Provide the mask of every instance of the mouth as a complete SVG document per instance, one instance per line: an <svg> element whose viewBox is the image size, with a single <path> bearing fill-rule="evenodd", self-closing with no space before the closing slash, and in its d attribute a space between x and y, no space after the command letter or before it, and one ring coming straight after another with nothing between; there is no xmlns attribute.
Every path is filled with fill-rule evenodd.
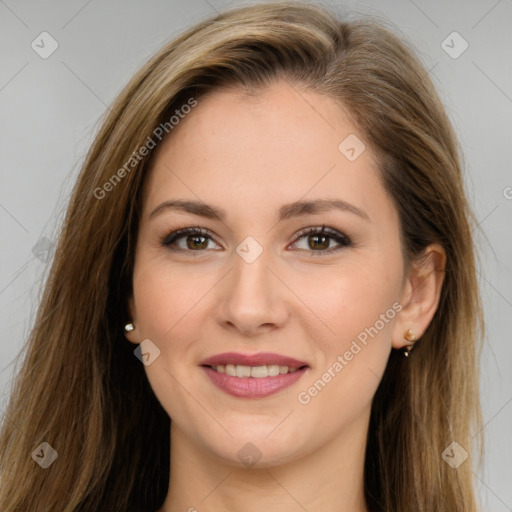
<svg viewBox="0 0 512 512"><path fill-rule="evenodd" d="M267 397L281 391L297 382L303 375L311 369L307 363L290 357L271 353L249 354L234 353L230 352L210 357L200 363L200 367L214 385L225 393L238 398L254 399Z"/></svg>

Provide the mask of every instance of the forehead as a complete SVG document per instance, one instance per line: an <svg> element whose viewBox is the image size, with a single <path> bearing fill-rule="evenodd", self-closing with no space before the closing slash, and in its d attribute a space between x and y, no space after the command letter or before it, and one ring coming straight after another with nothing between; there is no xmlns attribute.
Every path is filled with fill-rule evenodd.
<svg viewBox="0 0 512 512"><path fill-rule="evenodd" d="M301 198L338 197L356 202L361 208L380 209L383 214L391 205L378 176L375 156L341 105L326 96L280 82L249 96L240 90L222 89L214 91L198 99L198 105L182 119L160 146L154 155L146 185L145 212L162 202L175 197L194 199L225 205L239 206L239 212L264 208L274 208L278 204L295 201Z"/></svg>

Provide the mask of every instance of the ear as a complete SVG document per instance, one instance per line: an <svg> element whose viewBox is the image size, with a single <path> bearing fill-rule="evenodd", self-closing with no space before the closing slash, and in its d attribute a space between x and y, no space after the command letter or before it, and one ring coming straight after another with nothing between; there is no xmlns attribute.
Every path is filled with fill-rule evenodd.
<svg viewBox="0 0 512 512"><path fill-rule="evenodd" d="M411 263L410 269L406 277L401 298L402 309L397 316L393 332L392 343L393 348L400 349L411 343L404 338L404 333L410 328L413 332L416 340L420 339L427 329L438 307L445 274L446 252L440 244L434 243L427 247L421 257Z"/></svg>
<svg viewBox="0 0 512 512"><path fill-rule="evenodd" d="M136 344L140 343L139 339L138 324L136 319L135 306L133 296L128 297L128 307L130 318L129 322L133 324L134 328L132 331L126 331L123 324L123 328L126 339L132 343Z"/></svg>

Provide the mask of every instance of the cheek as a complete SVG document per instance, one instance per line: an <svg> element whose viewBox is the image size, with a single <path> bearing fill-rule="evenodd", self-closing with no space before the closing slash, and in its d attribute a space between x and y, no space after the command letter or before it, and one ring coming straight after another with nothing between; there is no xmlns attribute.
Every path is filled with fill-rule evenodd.
<svg viewBox="0 0 512 512"><path fill-rule="evenodd" d="M201 332L200 324L197 320L197 315L200 310L200 302L212 285L208 279L197 279L189 272L171 267L165 258L140 259L134 271L134 294L137 320L141 339L148 338L156 344L160 351L158 358L150 365L145 367L147 378L157 398L169 415L175 419L190 418L197 414L194 403L183 385L188 379L187 363L193 356L193 347Z"/></svg>
<svg viewBox="0 0 512 512"><path fill-rule="evenodd" d="M168 331L178 329L181 322L186 322L186 317L201 300L214 283L214 279L204 275L200 278L192 271L173 268L163 257L155 260L141 260L134 272L134 294L137 320L146 337L153 336L157 339L163 339Z"/></svg>
<svg viewBox="0 0 512 512"><path fill-rule="evenodd" d="M329 328L328 334L314 339L323 356L317 367L301 388L297 399L304 414L303 418L305 422L324 415L328 409L331 418L335 418L328 427L334 433L339 426L349 424L369 408L387 364L391 348L391 335L397 311L396 288L398 281L398 274L387 279L378 279L377 275L381 269L367 265L363 267L352 266L350 273L342 273L329 281L324 294L318 296L315 312Z"/></svg>
<svg viewBox="0 0 512 512"><path fill-rule="evenodd" d="M323 280L323 293L309 294L313 301L308 304L329 328L326 335L315 339L316 344L323 354L322 359L309 380L301 390L305 393L299 403L309 402L308 410L319 414L326 408L332 409L340 417L348 421L369 405L386 367L391 348L392 333L396 315L400 307L398 302L401 270L398 260L395 266L385 265L380 261L367 258L364 264L351 262L350 271L341 269L332 274L329 280Z"/></svg>
<svg viewBox="0 0 512 512"><path fill-rule="evenodd" d="M377 322L379 331L387 332L392 324L391 320L396 316L392 306L399 296L400 276L400 269L398 265L394 268L384 268L384 264L372 262L369 258L361 259L360 263L354 260L345 266L340 266L321 275L317 274L315 279L307 278L295 279L297 295L306 298L305 302L323 322L326 327L327 339L338 340L339 344L334 346L338 349L340 344L344 344L357 337L359 333L372 326ZM386 315L384 326L380 320L381 315Z"/></svg>

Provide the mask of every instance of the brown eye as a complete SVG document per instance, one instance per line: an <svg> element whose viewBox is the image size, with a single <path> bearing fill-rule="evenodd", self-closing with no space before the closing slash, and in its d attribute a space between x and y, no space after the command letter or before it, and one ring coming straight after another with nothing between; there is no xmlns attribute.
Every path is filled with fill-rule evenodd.
<svg viewBox="0 0 512 512"><path fill-rule="evenodd" d="M207 248L208 243L207 241L207 237L205 237L201 235L190 235L186 237L187 245L188 249L203 249Z"/></svg>
<svg viewBox="0 0 512 512"><path fill-rule="evenodd" d="M311 249L325 249L329 248L329 245L330 237L323 235L309 235L308 238L308 242Z"/></svg>
<svg viewBox="0 0 512 512"><path fill-rule="evenodd" d="M162 245L172 250L178 251L201 252L206 249L208 249L208 243L213 240L208 232L199 228L185 228L174 231L166 236L162 241Z"/></svg>
<svg viewBox="0 0 512 512"><path fill-rule="evenodd" d="M299 249L318 253L330 253L339 250L344 247L348 247L352 245L351 240L345 235L336 230L323 226L320 228L316 227L305 230L299 233L294 243L294 246L305 238L307 247L299 247Z"/></svg>

